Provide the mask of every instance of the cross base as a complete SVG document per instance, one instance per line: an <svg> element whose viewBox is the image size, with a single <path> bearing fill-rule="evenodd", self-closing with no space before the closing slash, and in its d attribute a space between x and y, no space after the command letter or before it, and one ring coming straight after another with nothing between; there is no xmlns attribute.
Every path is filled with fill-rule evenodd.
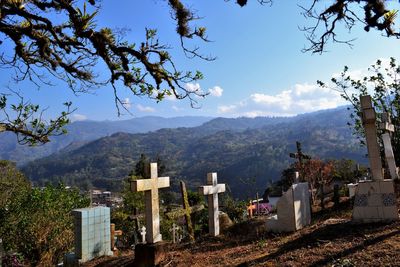
<svg viewBox="0 0 400 267"><path fill-rule="evenodd" d="M389 222L399 220L399 216L397 208L397 201L392 180L383 180L379 181L370 181L360 182L356 188L352 220L355 223Z"/></svg>
<svg viewBox="0 0 400 267"><path fill-rule="evenodd" d="M142 267L159 266L159 265L165 258L166 252L169 245L169 243L167 242L161 241L163 242L159 242L151 244L137 244L135 247L135 254L134 265L132 266Z"/></svg>

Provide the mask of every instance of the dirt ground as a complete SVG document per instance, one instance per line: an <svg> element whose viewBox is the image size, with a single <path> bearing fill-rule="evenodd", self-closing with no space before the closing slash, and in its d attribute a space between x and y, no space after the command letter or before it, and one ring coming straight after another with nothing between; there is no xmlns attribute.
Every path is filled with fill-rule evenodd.
<svg viewBox="0 0 400 267"><path fill-rule="evenodd" d="M342 209L338 211L326 210L313 215L314 219L312 225L294 233L284 234L273 234L265 232L265 218L255 218L234 226L223 234L217 237L205 236L199 239L193 244L170 245L165 259L160 266L189 266L193 267L200 266L400 266L400 222L388 224L369 224L357 225L351 223L351 203L344 203ZM134 252L123 252L119 257L98 259L86 265L86 267L103 266L133 266Z"/></svg>

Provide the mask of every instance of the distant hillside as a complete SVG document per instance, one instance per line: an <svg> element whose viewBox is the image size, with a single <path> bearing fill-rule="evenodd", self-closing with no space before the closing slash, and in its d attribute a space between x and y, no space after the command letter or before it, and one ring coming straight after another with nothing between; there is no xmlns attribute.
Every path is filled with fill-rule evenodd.
<svg viewBox="0 0 400 267"><path fill-rule="evenodd" d="M50 155L64 148L71 150L96 139L103 137L108 136L117 132L136 133L143 133L160 129L165 128L192 127L198 126L212 119L211 117L204 117L188 116L169 118L165 118L153 116L137 118L128 120L114 121L80 121L74 122L67 126L68 134L51 138L51 142L41 146L35 147L30 147L19 145L16 141L16 135L9 133L4 133L0 134L0 159L5 159L15 161L20 165L32 160Z"/></svg>
<svg viewBox="0 0 400 267"><path fill-rule="evenodd" d="M136 134L118 133L96 140L76 149L67 149L49 157L37 160L25 166L23 170L35 183L42 183L48 181L63 181L68 184L75 184L84 187L97 187L113 190L117 190L121 184L121 180L132 170L141 153L148 155L152 158L160 157L167 167L167 175L171 175L172 183L175 187L179 179L188 180L188 186L192 188L204 183L207 172L218 172L218 181L227 183L234 195L242 197L250 196L256 191L262 193L269 182L279 179L281 171L294 161L288 155L295 150L296 139L302 142L304 152L319 158L349 158L365 163L365 150L360 148L358 141L351 135L351 131L346 124L349 114L344 108L321 112L306 114L290 118L263 118L215 119L201 126L190 128L164 129L144 134ZM217 126L225 125L226 130L219 130ZM234 126L239 120L240 130Z"/></svg>

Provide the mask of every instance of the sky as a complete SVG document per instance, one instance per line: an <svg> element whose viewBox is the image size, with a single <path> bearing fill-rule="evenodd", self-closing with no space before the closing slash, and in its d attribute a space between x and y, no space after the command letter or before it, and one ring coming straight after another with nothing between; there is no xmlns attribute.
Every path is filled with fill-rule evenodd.
<svg viewBox="0 0 400 267"><path fill-rule="evenodd" d="M7 85L20 90L25 98L46 108L46 116L55 116L61 111L63 102L72 101L73 105L77 109L71 117L72 120L118 120L146 116L157 116L170 117L190 115L219 117L258 116L289 116L335 107L346 104L334 90L318 88L316 80L329 81L331 77L341 71L346 64L354 74L364 73L368 67L378 59L386 59L393 57L400 59L399 40L383 37L380 32L372 31L366 34L360 25L353 28L349 36L347 28L339 27L338 34L344 38L356 38L352 48L342 44L328 44L328 52L321 54L304 53L300 51L309 44L300 28L314 23L304 18L298 5L307 5L308 1L274 1L272 6L262 6L256 1L249 1L248 5L242 8L232 1L217 0L185 1L202 18L193 24L207 27L207 36L212 42L189 42L188 46L199 46L202 54L216 56L216 60L211 62L198 59L190 59L185 56L179 44L179 40L166 0L133 1L129 0L103 0L96 22L99 27L124 28L130 29L126 36L127 41L139 43L144 39L145 27L157 29L160 42L172 47L170 52L176 65L180 70L201 70L205 79L195 83L185 84L188 89L199 88L209 94L205 99L198 99L200 108L191 108L189 100L166 99L158 103L143 97L132 96L126 88L118 87L119 95L126 103L129 111L118 117L111 86L102 87L90 94L74 95L63 82L54 81L55 86L42 85L39 90L28 81L17 85L11 84L10 71L2 69L0 75L2 86ZM390 1L390 8L400 9L399 1ZM99 66L96 70L101 74L107 70ZM330 1L321 1L325 6Z"/></svg>

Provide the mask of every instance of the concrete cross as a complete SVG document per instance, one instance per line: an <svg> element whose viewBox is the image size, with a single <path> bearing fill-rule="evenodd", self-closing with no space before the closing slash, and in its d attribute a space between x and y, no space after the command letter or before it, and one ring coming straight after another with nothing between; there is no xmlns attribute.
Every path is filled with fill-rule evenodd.
<svg viewBox="0 0 400 267"><path fill-rule="evenodd" d="M292 158L298 159L299 164L299 168L302 173L303 170L303 160L307 159L311 159L311 156L310 156L306 154L302 153L301 144L299 141L296 141L296 143L297 153L291 153L288 155ZM302 178L304 178L303 176Z"/></svg>
<svg viewBox="0 0 400 267"><path fill-rule="evenodd" d="M170 182L169 177L158 177L157 168L157 163L150 163L150 179L146 179L136 180L131 182L131 190L134 192L145 191L145 206L146 228L147 229L146 238L147 243L155 243L161 241L162 237L160 231L159 203L159 199L158 188L165 188L170 186Z"/></svg>
<svg viewBox="0 0 400 267"><path fill-rule="evenodd" d="M395 132L394 126L391 122L390 115L389 113L386 112L382 113L382 121L379 128L385 132L382 135L382 139L384 147L386 161L388 166L390 175L392 179L396 179L398 178L398 174L396 165L393 151L391 141L391 133Z"/></svg>
<svg viewBox="0 0 400 267"><path fill-rule="evenodd" d="M217 184L217 173L207 173L207 185L199 187L199 193L208 196L208 204L209 226L209 233L213 236L219 235L219 214L218 197L218 193L225 192L225 184Z"/></svg>
<svg viewBox="0 0 400 267"><path fill-rule="evenodd" d="M146 227L144 226L143 225L140 231L140 233L142 237L142 242L143 244L146 243Z"/></svg>
<svg viewBox="0 0 400 267"><path fill-rule="evenodd" d="M360 96L360 100L362 112L362 121L365 132L369 160L372 176L372 180L376 181L383 180L382 170L382 166L379 147L377 139L377 131L375 121L376 123L376 114L372 104L371 95Z"/></svg>
<svg viewBox="0 0 400 267"><path fill-rule="evenodd" d="M171 229L168 230L171 232L172 232L173 242L174 243L176 243L179 238L178 233L178 232L180 229L179 225L178 227L174 222Z"/></svg>

